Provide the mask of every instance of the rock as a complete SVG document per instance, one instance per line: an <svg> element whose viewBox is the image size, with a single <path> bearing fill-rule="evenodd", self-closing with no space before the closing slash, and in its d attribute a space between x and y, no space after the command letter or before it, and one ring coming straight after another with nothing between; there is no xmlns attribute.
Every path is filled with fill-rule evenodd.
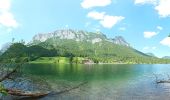
<svg viewBox="0 0 170 100"><path fill-rule="evenodd" d="M126 41L122 36L116 36L116 37L112 39L112 41L114 44L123 45L121 46L126 46L130 47L130 44L127 42Z"/></svg>

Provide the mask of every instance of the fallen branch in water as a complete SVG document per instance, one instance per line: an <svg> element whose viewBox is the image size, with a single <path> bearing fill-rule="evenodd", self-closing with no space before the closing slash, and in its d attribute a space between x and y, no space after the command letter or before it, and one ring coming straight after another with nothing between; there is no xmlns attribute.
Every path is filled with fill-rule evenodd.
<svg viewBox="0 0 170 100"><path fill-rule="evenodd" d="M46 92L32 92L19 90L15 89L11 89L10 87L10 89L6 89L5 87L4 91L5 89L7 93L11 95L24 97L35 98L40 98L48 95L51 94L53 95L60 94L64 93L69 92L82 86L83 85L87 84L87 82L84 82L77 85L78 86L73 87L63 90L62 90L58 92L52 92L54 93ZM17 73L18 69L22 66L21 65L17 65L13 70L7 73L7 74L2 76L2 78L0 78L0 82L3 82L5 80L10 79L11 76L13 76L13 74Z"/></svg>
<svg viewBox="0 0 170 100"><path fill-rule="evenodd" d="M49 92L32 92L19 90L15 89L10 89L12 88L8 89L4 87L5 92L8 94L16 96L30 97L34 98L38 98L43 97L49 94ZM20 65L17 65L14 69L10 71L9 70L5 73L4 71L5 75L1 75L0 78L1 76L0 81L1 82L2 82L6 80L12 78L10 77L17 73L20 68L21 68L22 64L18 64Z"/></svg>
<svg viewBox="0 0 170 100"><path fill-rule="evenodd" d="M157 84L162 83L170 83L170 80L159 80L161 81L156 81Z"/></svg>
<svg viewBox="0 0 170 100"><path fill-rule="evenodd" d="M49 92L45 93L38 92L36 93L28 92L14 89L6 89L7 93L11 95L18 96L32 97L34 98L35 97L43 97L49 94Z"/></svg>
<svg viewBox="0 0 170 100"><path fill-rule="evenodd" d="M22 66L17 65L17 67L10 72L3 76L0 80L0 82L1 82L9 78L10 78L11 75L17 72L17 70Z"/></svg>
<svg viewBox="0 0 170 100"><path fill-rule="evenodd" d="M44 93L39 93L35 94L34 92L34 94L30 96L30 94L26 96L24 93L24 95L22 94L20 99L16 99L19 100L25 100L36 99L47 96L47 95L51 96L49 95L55 95L62 94L68 92L69 92L82 86L83 85L87 84L89 82L85 82L81 83L78 85L74 87L68 89L62 90L58 92L54 92ZM17 91L19 90L15 91L15 94ZM21 92L20 90L19 92ZM14 90L13 89L13 91L14 91ZM13 93L13 95L14 95L14 94ZM18 97L18 94L17 95Z"/></svg>
<svg viewBox="0 0 170 100"><path fill-rule="evenodd" d="M83 85L87 84L89 82L85 82L81 83L78 85L74 87L69 88L64 90L58 91L60 92L55 92L51 93L51 95L62 94L68 92L69 92L82 86Z"/></svg>
<svg viewBox="0 0 170 100"><path fill-rule="evenodd" d="M167 80L158 80L158 76L156 74L152 74L155 76L156 82L157 84L164 83L170 83L170 78L168 74L167 75L169 79Z"/></svg>

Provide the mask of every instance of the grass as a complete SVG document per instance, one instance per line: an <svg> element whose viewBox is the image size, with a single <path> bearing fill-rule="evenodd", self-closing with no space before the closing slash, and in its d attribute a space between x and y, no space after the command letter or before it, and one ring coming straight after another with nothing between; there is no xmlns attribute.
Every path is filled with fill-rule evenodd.
<svg viewBox="0 0 170 100"><path fill-rule="evenodd" d="M69 64L71 60L71 58L67 57L41 57L37 59L34 61L29 62L32 63L54 63L65 64ZM82 63L85 58L79 57L73 57L72 59L72 63Z"/></svg>

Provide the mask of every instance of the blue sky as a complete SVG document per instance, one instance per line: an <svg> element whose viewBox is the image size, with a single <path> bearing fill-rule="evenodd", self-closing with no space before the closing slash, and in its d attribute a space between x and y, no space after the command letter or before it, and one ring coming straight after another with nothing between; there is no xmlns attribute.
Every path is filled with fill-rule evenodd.
<svg viewBox="0 0 170 100"><path fill-rule="evenodd" d="M65 29L69 28L73 29L77 29L96 32L96 31L100 31L106 35L107 37L112 38L119 35L124 37L134 48L143 52L150 52L154 53L158 57L166 56L170 56L170 38L166 36L168 36L170 32L170 0L71 0L73 1L65 0L0 0L0 47L5 43L11 41L13 37L18 41L23 39L27 42L31 41L32 37L36 34L41 33L51 32L60 29Z"/></svg>

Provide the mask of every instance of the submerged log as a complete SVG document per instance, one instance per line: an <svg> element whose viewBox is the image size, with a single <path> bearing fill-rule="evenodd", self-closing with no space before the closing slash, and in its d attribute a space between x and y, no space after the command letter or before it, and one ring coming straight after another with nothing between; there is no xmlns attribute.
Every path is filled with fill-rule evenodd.
<svg viewBox="0 0 170 100"><path fill-rule="evenodd" d="M9 88L11 89L5 89L7 88L3 89L9 94L15 96L31 97L36 98L43 97L49 94L49 92L35 92L25 91L14 89ZM22 65L18 65L11 71L2 76L1 75L0 82L6 81L4 80L10 79L10 78L13 74L17 73L18 69L23 65L21 64Z"/></svg>
<svg viewBox="0 0 170 100"><path fill-rule="evenodd" d="M170 83L170 78L169 74L167 74L168 78L167 80L161 79L163 80L159 79L158 81L158 76L156 74L152 74L154 75L156 80L155 80L157 84L164 83Z"/></svg>
<svg viewBox="0 0 170 100"><path fill-rule="evenodd" d="M39 92L34 92L36 93L30 92L28 92L14 89L6 89L7 93L11 95L18 96L32 97L37 97L35 98L39 97L43 97L48 95L50 93L48 92L43 92L45 93Z"/></svg>
<svg viewBox="0 0 170 100"><path fill-rule="evenodd" d="M48 95L52 93L49 92L35 92L25 91L14 89L10 89L12 88L6 89L5 87L5 91L9 94L15 96L27 97L32 98L40 98ZM9 79L13 74L17 73L17 71L21 66L22 65L17 65L13 70L8 73L4 75L0 78L0 82L4 82L2 81ZM87 84L87 82L84 82L77 85L78 86L73 87L63 90L62 90L58 92L54 92L53 95L65 93L71 91L80 87L85 84Z"/></svg>
<svg viewBox="0 0 170 100"><path fill-rule="evenodd" d="M170 80L159 80L161 81L156 81L157 84L162 83L170 83Z"/></svg>
<svg viewBox="0 0 170 100"><path fill-rule="evenodd" d="M49 94L51 95L56 95L61 94L72 91L73 90L79 88L84 85L88 83L87 81L85 82L83 82L79 84L76 86L66 89L62 90L58 92L55 92Z"/></svg>
<svg viewBox="0 0 170 100"><path fill-rule="evenodd" d="M7 93L11 95L18 96L27 97L36 98L40 98L46 96L50 94L51 95L62 94L68 92L69 92L82 86L83 85L87 84L89 82L84 82L82 83L81 83L76 86L63 90L62 90L58 92L52 92L54 93L46 92L33 92L35 93L31 92L23 91L15 89L6 89Z"/></svg>

